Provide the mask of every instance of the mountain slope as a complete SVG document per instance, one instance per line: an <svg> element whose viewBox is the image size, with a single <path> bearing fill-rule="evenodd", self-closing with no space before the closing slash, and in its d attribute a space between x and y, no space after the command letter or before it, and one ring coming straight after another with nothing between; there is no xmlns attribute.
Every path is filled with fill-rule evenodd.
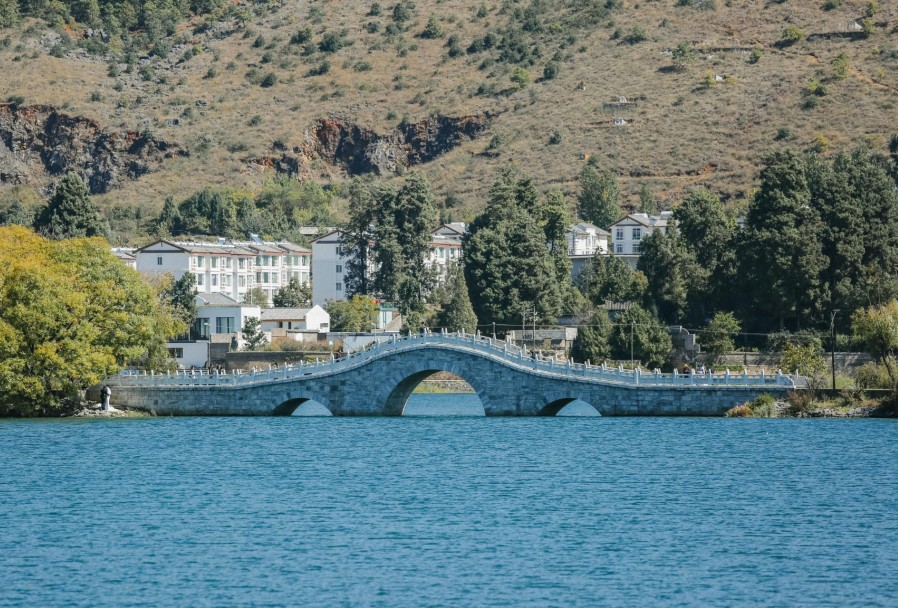
<svg viewBox="0 0 898 608"><path fill-rule="evenodd" d="M844 0L828 11L818 2L791 0L781 2L689 0L626 1L550 0L486 2L467 0L423 0L376 6L367 3L288 0L279 3L237 4L256 13L227 12L181 23L173 36L140 48L141 40L103 42L103 35L72 22L62 34L33 19L1 32L0 73L4 74L3 92L17 101L55 107L69 115L93 120L105 130L138 132L182 150L134 180L122 179L100 201L134 204L156 213L165 196L183 197L208 184L255 189L276 170L290 171L293 165L276 161L292 154L306 164L302 177L339 182L358 169L348 159L325 155L316 134L323 119L334 119L387 140L433 115L490 117L477 128L419 165L461 218L479 208L498 167L512 160L547 189L576 193L576 177L588 156L618 175L628 202L647 184L661 200L674 202L689 185L704 185L736 200L749 195L762 153L782 146L827 151L864 144L884 152L898 125L898 7L886 4L864 25L867 1ZM694 49L694 62L677 71L670 51L685 41ZM788 25L806 34L791 45L781 41ZM31 175L26 181L45 187L54 176ZM616 105L622 95L629 105Z"/></svg>

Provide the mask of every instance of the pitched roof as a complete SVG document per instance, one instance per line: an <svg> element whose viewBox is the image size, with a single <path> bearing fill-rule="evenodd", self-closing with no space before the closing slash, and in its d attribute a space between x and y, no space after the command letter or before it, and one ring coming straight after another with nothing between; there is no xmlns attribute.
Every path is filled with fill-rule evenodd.
<svg viewBox="0 0 898 608"><path fill-rule="evenodd" d="M570 229L570 231L581 233L593 233L599 236L610 236L610 232L600 228L592 223L584 222L573 225Z"/></svg>
<svg viewBox="0 0 898 608"><path fill-rule="evenodd" d="M202 306L231 307L229 306L241 306L241 303L230 297L224 294L216 292L197 294L198 304Z"/></svg>
<svg viewBox="0 0 898 608"><path fill-rule="evenodd" d="M286 308L271 308L261 309L261 321L290 321L303 320L312 308L296 308L288 307Z"/></svg>

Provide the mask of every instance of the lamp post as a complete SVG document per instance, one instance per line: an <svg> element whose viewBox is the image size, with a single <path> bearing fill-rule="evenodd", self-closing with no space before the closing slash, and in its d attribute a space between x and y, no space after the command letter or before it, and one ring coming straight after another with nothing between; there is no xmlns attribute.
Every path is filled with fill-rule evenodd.
<svg viewBox="0 0 898 608"><path fill-rule="evenodd" d="M832 389L836 391L835 354L835 341L834 320L837 313L841 311L838 309L831 310L831 362L832 384Z"/></svg>

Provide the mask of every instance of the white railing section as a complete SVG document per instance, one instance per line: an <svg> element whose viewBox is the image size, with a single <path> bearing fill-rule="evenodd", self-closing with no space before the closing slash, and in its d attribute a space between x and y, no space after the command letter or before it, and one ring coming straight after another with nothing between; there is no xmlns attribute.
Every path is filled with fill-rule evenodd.
<svg viewBox="0 0 898 608"><path fill-rule="evenodd" d="M706 389L716 387L753 387L794 388L801 379L780 373L766 374L730 373L684 374L623 368L557 361L521 347L490 338L464 333L436 333L426 332L373 343L368 348L327 361L303 362L261 370L222 372L214 370L181 370L174 372L158 373L135 370L126 370L106 381L109 386L163 387L239 386L280 382L326 376L363 366L372 361L396 353L428 346L440 346L463 352L475 353L517 369L529 371L556 378L566 378L632 386L692 386Z"/></svg>

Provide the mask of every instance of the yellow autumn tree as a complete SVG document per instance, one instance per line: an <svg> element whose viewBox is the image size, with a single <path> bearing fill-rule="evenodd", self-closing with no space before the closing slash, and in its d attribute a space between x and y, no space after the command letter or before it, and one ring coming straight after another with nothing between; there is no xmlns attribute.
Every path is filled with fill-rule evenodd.
<svg viewBox="0 0 898 608"><path fill-rule="evenodd" d="M0 415L34 415L57 410L79 391L118 371L129 361L157 357L167 338L182 332L185 328L158 299L154 289L142 281L138 273L124 266L112 255L107 242L100 238L83 238L51 242L20 226L0 227Z"/></svg>

